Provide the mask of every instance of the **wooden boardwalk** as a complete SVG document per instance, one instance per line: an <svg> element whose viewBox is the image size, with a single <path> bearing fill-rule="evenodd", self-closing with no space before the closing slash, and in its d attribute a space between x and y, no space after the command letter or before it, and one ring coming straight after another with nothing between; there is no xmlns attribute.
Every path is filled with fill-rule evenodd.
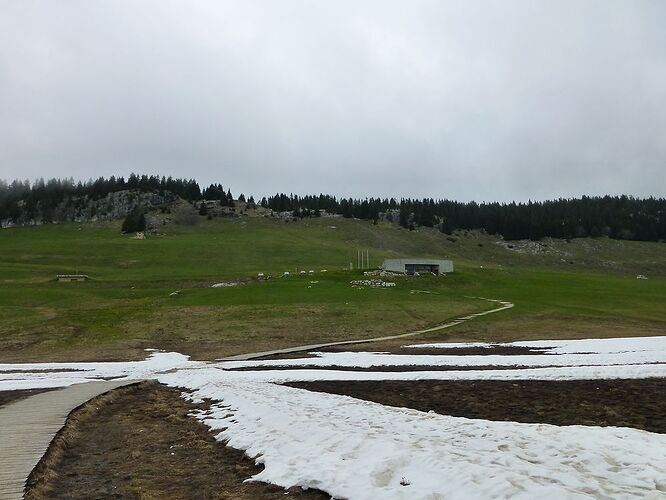
<svg viewBox="0 0 666 500"><path fill-rule="evenodd" d="M134 383L134 381L98 381L74 385L61 389L34 395L0 407L0 500L11 500L23 498L25 484L30 473L42 457L56 434L63 426L70 412L90 399L115 388Z"/></svg>

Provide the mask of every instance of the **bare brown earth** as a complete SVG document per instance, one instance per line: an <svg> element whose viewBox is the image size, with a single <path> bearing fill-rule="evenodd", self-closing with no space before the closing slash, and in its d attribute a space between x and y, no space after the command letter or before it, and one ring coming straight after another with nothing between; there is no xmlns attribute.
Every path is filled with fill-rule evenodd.
<svg viewBox="0 0 666 500"><path fill-rule="evenodd" d="M288 370L321 370L342 371L365 372L407 372L430 371L461 371L484 370L500 370L527 369L532 367L518 365L510 366L496 366L492 365L476 366L456 366L452 365L440 366L416 365L383 365L368 367L338 366L334 365L323 366L306 365L300 366L268 366L242 367L227 369L229 371L265 371Z"/></svg>
<svg viewBox="0 0 666 500"><path fill-rule="evenodd" d="M313 307L295 308L290 314L299 318L297 325L285 321L277 321L263 310L254 311L251 320L247 316L249 309L216 307L212 308L177 308L169 315L151 319L150 329L155 330L145 338L137 338L121 343L89 342L71 349L41 351L37 349L38 341L26 333L19 333L0 350L0 361L9 363L18 362L81 362L141 360L146 357L145 348L155 348L187 354L198 360L212 360L245 353L266 351L314 343L386 335L385 323L377 322L375 330L360 331L348 325L334 335L330 335L330 329L340 316L326 316L327 322L322 323L322 310ZM432 332L412 338L341 346L340 350L397 352L405 344L424 342L507 342L523 340L541 340L545 338L570 339L664 335L664 322L589 318L536 314L506 317L500 314L491 321L469 321L449 330ZM243 331L229 338L214 338L213 325L224 324L226 329L236 329L251 324L252 332ZM207 331L208 334L191 338L186 335L164 336L170 329L177 331ZM311 330L314 326L327 332L318 337L304 336L298 332ZM414 324L411 317L412 324L405 325L404 332L434 324ZM139 323L125 326L128 331L139 331L146 326ZM57 331L44 331L44 338L62 333L62 328ZM305 357L308 353L295 353L284 357ZM347 323L366 323L353 316ZM227 319L230 313L236 318L232 325ZM417 349L401 352L416 353ZM307 322L300 322L301 318L309 318ZM436 354L446 354L437 349Z"/></svg>
<svg viewBox="0 0 666 500"><path fill-rule="evenodd" d="M74 411L29 479L25 498L30 499L211 499L260 500L295 497L306 499L330 499L329 495L319 491L294 488L288 490L265 483L243 481L263 470L241 451L230 448L215 440L209 429L188 414L195 409L207 406L191 404L180 397L180 391L152 382L145 382L116 390L96 398Z"/></svg>
<svg viewBox="0 0 666 500"><path fill-rule="evenodd" d="M404 355L458 355L462 356L469 355L535 355L544 354L543 350L517 346L508 346L494 345L490 347L440 348L426 348L406 347L405 343L412 339L397 339L397 340L326 347L310 352L305 351L271 355L257 358L263 360L295 359L316 357L315 352L348 352L352 351L377 352ZM411 346L417 342L412 340Z"/></svg>
<svg viewBox="0 0 666 500"><path fill-rule="evenodd" d="M32 395L51 390L52 389L28 389L25 390L0 391L0 406L28 397Z"/></svg>
<svg viewBox="0 0 666 500"><path fill-rule="evenodd" d="M476 355L503 355L507 356L518 355L535 355L544 354L544 350L518 346L510 346L494 345L490 347L438 348L414 347L413 348L402 346L389 346L386 350L380 352L387 352L393 354L422 355L457 355L461 356ZM322 349L325 352L340 352L349 351L349 349L345 349L334 347Z"/></svg>
<svg viewBox="0 0 666 500"><path fill-rule="evenodd" d="M285 385L316 391L345 395L397 407L405 407L459 417L478 418L491 420L568 425L624 426L660 433L666 433L666 379L661 378L638 380L520 381L357 381L331 382L327 381L290 383Z"/></svg>
<svg viewBox="0 0 666 500"><path fill-rule="evenodd" d="M574 339L626 337L664 335L664 323L655 322L601 319L590 320L573 317L565 317L535 314L507 318L500 314L491 321L478 321L474 320L461 324L450 330L433 332L416 337L347 345L319 349L325 352L348 351L360 351L387 352L397 354L429 354L482 355L499 354L506 355L519 354L540 355L540 350L519 347L493 348L434 349L422 348L405 348L404 345L439 342L487 342L492 343L552 339L564 340ZM305 352L263 358L261 359L300 358L312 356Z"/></svg>

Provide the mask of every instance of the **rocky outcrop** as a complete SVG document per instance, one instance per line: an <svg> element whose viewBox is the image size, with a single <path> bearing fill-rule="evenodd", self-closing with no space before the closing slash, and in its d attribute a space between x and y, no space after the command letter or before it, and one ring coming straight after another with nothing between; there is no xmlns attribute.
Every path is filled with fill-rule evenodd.
<svg viewBox="0 0 666 500"><path fill-rule="evenodd" d="M95 199L89 196L75 197L68 197L52 209L43 209L39 205L30 211L19 202L19 208L23 209L17 218L0 220L0 227L4 228L17 226L36 225L47 223L82 222L108 221L123 218L137 206L141 206L148 210L170 207L180 200L178 196L170 192L146 192L125 190L110 193L102 198Z"/></svg>

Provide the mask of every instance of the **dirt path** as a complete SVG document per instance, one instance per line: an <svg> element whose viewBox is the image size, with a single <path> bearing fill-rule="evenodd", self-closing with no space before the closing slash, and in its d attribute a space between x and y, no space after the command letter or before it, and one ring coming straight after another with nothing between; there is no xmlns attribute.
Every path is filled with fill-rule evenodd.
<svg viewBox="0 0 666 500"><path fill-rule="evenodd" d="M288 489L261 482L243 482L263 469L241 451L226 446L217 440L207 427L189 415L194 410L207 407L206 403L195 405L181 398L181 391L153 382L142 383L118 389L93 399L70 415L67 422L32 475L26 493L26 500L112 498L135 499L207 499L262 500L296 497L303 500L323 500L331 497L323 492L295 487Z"/></svg>
<svg viewBox="0 0 666 500"><path fill-rule="evenodd" d="M3 405L0 409L0 499L6 500L23 498L24 486L30 473L46 451L55 435L64 424L68 415L71 411L91 398L115 388L132 383L131 381L116 381L114 382L94 382L74 385L63 389L41 393Z"/></svg>
<svg viewBox="0 0 666 500"><path fill-rule="evenodd" d="M398 339L407 338L450 328L475 318L506 310L515 307L513 303L494 299L490 299L479 297L473 297L479 299L488 301L501 306L489 310L457 318L444 324L429 328L407 333L395 335L358 340L341 341L300 346L270 351L258 352L232 356L220 359L220 361L242 361L279 355L319 349L336 346L379 342Z"/></svg>

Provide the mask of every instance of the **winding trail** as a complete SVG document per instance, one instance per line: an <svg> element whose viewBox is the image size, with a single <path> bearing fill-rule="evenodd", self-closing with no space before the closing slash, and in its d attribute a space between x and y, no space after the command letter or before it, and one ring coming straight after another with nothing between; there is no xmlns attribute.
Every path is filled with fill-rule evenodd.
<svg viewBox="0 0 666 500"><path fill-rule="evenodd" d="M29 475L47 450L56 433L63 427L68 416L73 410L94 397L119 387L133 383L137 381L103 381L77 384L61 389L35 395L0 407L0 500L13 500L23 498L24 487ZM488 301L500 306L489 310L456 318L446 323L433 327L402 334L356 340L340 341L299 346L269 351L250 353L223 358L218 361L243 361L273 355L320 349L325 347L367 343L411 337L452 327L478 317L509 309L515 306L510 302L479 297L469 297Z"/></svg>
<svg viewBox="0 0 666 500"><path fill-rule="evenodd" d="M25 484L30 474L46 451L57 432L63 427L68 416L72 411L92 398L116 388L136 382L123 380L124 381L104 381L76 384L65 388L31 396L0 407L0 500L13 500L23 498Z"/></svg>
<svg viewBox="0 0 666 500"><path fill-rule="evenodd" d="M267 356L292 353L319 349L327 347L343 345L359 344L406 338L437 331L452 327L458 325L474 318L487 315L509 309L514 307L513 303L505 301L480 297L469 297L488 301L500 305L499 307L457 318L446 323L433 327L402 334L371 338L367 339L340 341L300 346L269 351L250 353L221 358L217 361L243 361L260 358Z"/></svg>

